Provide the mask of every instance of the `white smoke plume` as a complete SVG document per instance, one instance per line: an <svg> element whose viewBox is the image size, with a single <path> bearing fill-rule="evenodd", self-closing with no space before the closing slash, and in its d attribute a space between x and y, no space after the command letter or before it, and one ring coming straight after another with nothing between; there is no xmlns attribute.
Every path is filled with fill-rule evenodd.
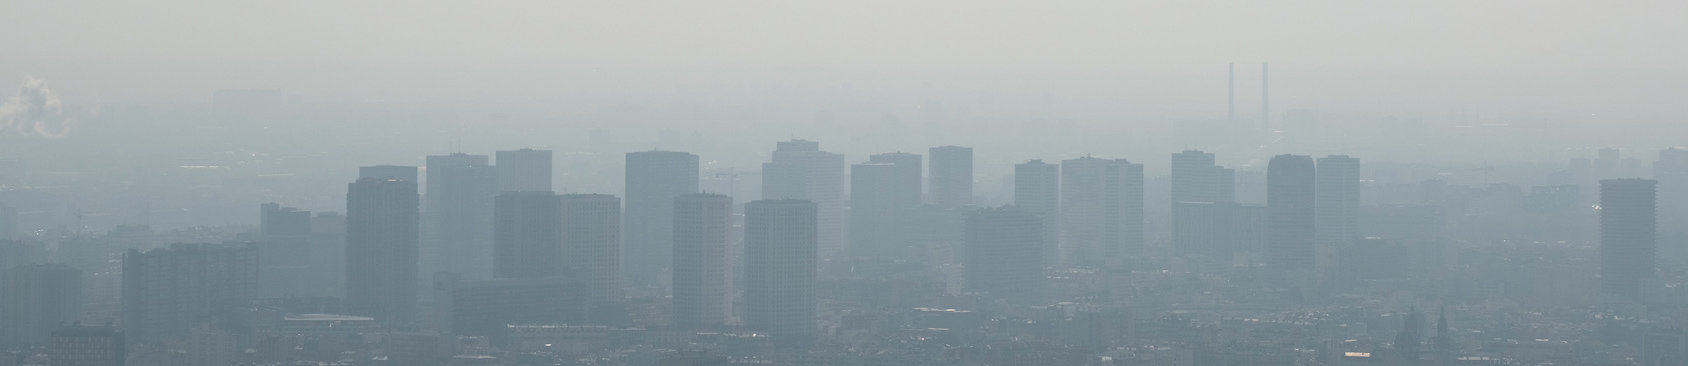
<svg viewBox="0 0 1688 366"><path fill-rule="evenodd" d="M5 99L0 105L0 137L7 135L35 136L54 139L65 137L76 120L64 112L60 99L49 89L45 81L26 76L17 96Z"/></svg>

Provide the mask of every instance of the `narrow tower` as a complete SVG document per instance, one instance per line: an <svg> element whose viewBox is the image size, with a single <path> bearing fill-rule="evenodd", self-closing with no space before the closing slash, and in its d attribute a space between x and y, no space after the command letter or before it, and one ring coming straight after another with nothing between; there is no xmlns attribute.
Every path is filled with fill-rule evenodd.
<svg viewBox="0 0 1688 366"><path fill-rule="evenodd" d="M1262 94L1261 117L1261 124L1264 132L1271 133L1269 106L1269 74L1268 69L1269 63L1262 62Z"/></svg>
<svg viewBox="0 0 1688 366"><path fill-rule="evenodd" d="M1235 89L1234 78L1235 74L1234 63L1228 63L1228 98L1227 121L1234 123L1235 115Z"/></svg>

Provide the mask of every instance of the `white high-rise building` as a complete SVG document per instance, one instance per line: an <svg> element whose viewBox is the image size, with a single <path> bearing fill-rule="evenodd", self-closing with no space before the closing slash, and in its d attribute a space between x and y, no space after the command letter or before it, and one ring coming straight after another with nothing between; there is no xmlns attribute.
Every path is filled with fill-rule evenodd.
<svg viewBox="0 0 1688 366"><path fill-rule="evenodd" d="M1085 157L1063 161L1061 171L1061 200L1060 215L1062 235L1061 243L1062 263L1069 265L1095 265L1140 255L1144 244L1143 219L1143 173L1141 164L1134 164L1124 159L1105 159Z"/></svg>
<svg viewBox="0 0 1688 366"><path fill-rule="evenodd" d="M672 259L674 268L672 278L673 287L671 319L674 327L691 328L725 325L731 316L731 307L734 295L732 285L732 258L730 248L730 234L733 218L732 197L715 194L689 194L674 198L673 246Z"/></svg>
<svg viewBox="0 0 1688 366"><path fill-rule="evenodd" d="M1343 155L1335 155L1317 159L1315 185L1315 221L1316 265L1322 275L1331 275L1339 260L1336 255L1337 249L1359 238L1357 223L1360 206L1360 159Z"/></svg>
<svg viewBox="0 0 1688 366"><path fill-rule="evenodd" d="M984 293L989 297L1004 299L1013 303L1029 305L1042 304L1046 282L1043 272L1045 260L1042 255L1043 225L1040 215L1012 206L974 210L968 213L966 218L965 261L965 286L969 291Z"/></svg>
<svg viewBox="0 0 1688 366"><path fill-rule="evenodd" d="M1228 261L1231 255L1228 243L1228 227L1224 226L1228 222L1226 209L1234 199L1234 171L1215 165L1215 158L1213 154L1195 150L1189 150L1171 155L1171 197L1173 249L1178 253L1199 255L1222 261Z"/></svg>
<svg viewBox="0 0 1688 366"><path fill-rule="evenodd" d="M408 169L408 179L401 169L365 169L366 177L350 184L347 196L346 235L346 307L351 314L371 317L386 324L412 324L418 315L419 265L419 235L420 205L414 166ZM370 177L371 173L384 171L397 174L373 174L380 177Z"/></svg>
<svg viewBox="0 0 1688 366"><path fill-rule="evenodd" d="M496 197L493 260L495 278L541 278L565 275L562 227L562 206L558 196L549 191L506 191Z"/></svg>
<svg viewBox="0 0 1688 366"><path fill-rule="evenodd" d="M562 215L561 225L565 270L585 281L590 299L588 303L596 305L621 301L619 271L621 247L621 200L613 195L599 194L568 194L560 196Z"/></svg>
<svg viewBox="0 0 1688 366"><path fill-rule="evenodd" d="M820 151L818 142L803 140L792 140L778 143L771 162L763 164L762 198L766 200L783 199L794 199L807 200L816 204L818 212L818 240L821 256L830 258L842 255L846 241L845 192L845 160L842 154Z"/></svg>
<svg viewBox="0 0 1688 366"><path fill-rule="evenodd" d="M497 175L487 155L456 154L428 156L423 211L425 221L421 253L423 260L423 274L439 271L458 272L471 279L491 278L492 273L492 208L494 197L498 194Z"/></svg>
<svg viewBox="0 0 1688 366"><path fill-rule="evenodd" d="M625 217L623 221L624 261L623 273L627 280L639 284L659 284L668 282L672 269L674 209L675 197L696 193L699 189L699 156L690 153L666 151L627 152L625 170Z"/></svg>
<svg viewBox="0 0 1688 366"><path fill-rule="evenodd" d="M1641 279L1654 277L1655 268L1656 232L1656 181L1644 179L1609 179L1600 181L1601 189L1599 209L1601 225L1600 229L1601 293L1632 301L1640 299Z"/></svg>
<svg viewBox="0 0 1688 366"><path fill-rule="evenodd" d="M1282 273L1311 271L1316 268L1315 221L1315 178L1316 172L1314 160L1307 155L1276 155L1268 162L1267 195L1267 238L1264 258L1267 265Z"/></svg>
<svg viewBox="0 0 1688 366"><path fill-rule="evenodd" d="M908 221L913 209L921 206L921 159L919 155L904 153L873 154L868 162L851 165L850 253L853 258L905 258L919 254L909 246L910 240L902 234L901 225Z"/></svg>
<svg viewBox="0 0 1688 366"><path fill-rule="evenodd" d="M972 205L973 195L973 149L969 147L951 146L931 147L928 152L931 202L941 207L950 208Z"/></svg>
<svg viewBox="0 0 1688 366"><path fill-rule="evenodd" d="M1032 160L1027 162L1015 165L1014 184L1014 204L1019 208L1038 215L1044 224L1042 251L1044 260L1049 264L1059 263L1060 258L1059 243L1060 223L1059 219L1060 205L1060 165L1046 163L1041 160Z"/></svg>
<svg viewBox="0 0 1688 366"><path fill-rule="evenodd" d="M524 148L519 150L499 151L495 152L497 176L499 191L553 191L553 155L551 150L537 150Z"/></svg>
<svg viewBox="0 0 1688 366"><path fill-rule="evenodd" d="M818 208L815 203L802 200L787 199L754 201L746 204L745 245L746 304L745 325L752 330L767 333L776 343L802 345L812 343L817 329L817 297L816 290L818 234Z"/></svg>

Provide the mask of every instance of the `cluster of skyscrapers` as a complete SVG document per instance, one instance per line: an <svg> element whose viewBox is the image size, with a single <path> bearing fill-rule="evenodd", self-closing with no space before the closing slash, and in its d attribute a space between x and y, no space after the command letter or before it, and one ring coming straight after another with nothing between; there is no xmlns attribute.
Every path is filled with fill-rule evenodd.
<svg viewBox="0 0 1688 366"><path fill-rule="evenodd" d="M1337 283L1389 275L1388 269L1355 268L1391 260L1386 238L1364 238L1360 160L1349 156L1271 156L1263 175L1264 205L1239 202L1239 172L1218 164L1214 154L1193 150L1170 154L1168 220L1149 219L1144 163L1087 156L1052 163L1034 159L1013 166L1011 206L975 206L973 149L954 146L932 147L925 156L906 152L876 153L853 165L811 140L780 141L762 170L761 199L740 204L731 196L700 191L700 156L684 152L652 151L626 153L625 195L555 193L550 150L497 151L496 158L461 153L426 157L427 166L367 166L347 185L345 214L313 213L270 203L260 205L260 224L248 244L182 244L150 250L128 250L121 259L121 322L115 325L62 327L81 318L88 273L62 264L10 265L0 277L0 342L13 345L57 342L53 332L90 335L65 342L98 342L113 335L133 340L186 339L201 348L236 342L226 328L252 322L255 302L338 296L340 303L290 303L276 306L315 312L286 319L297 329L373 327L395 331L392 340L423 349L437 337L514 337L525 332L556 332L655 326L687 332L745 330L784 345L812 345L823 332L847 333L853 314L825 329L821 320L827 277L862 278L903 287L890 273L905 265L921 267L913 272L954 270L960 291L999 307L1043 307L1072 293L1055 287L1074 267L1123 274L1166 258L1201 272L1235 271L1305 299ZM1662 215L1680 215L1682 189L1666 189L1687 180L1688 153L1660 160L1659 181L1640 179L1599 180L1600 290L1615 299L1640 299L1654 288L1658 234L1681 231L1656 219ZM1165 225L1164 242L1150 238L1151 225ZM966 314L955 310L920 308L923 313ZM208 364L234 356L212 355Z"/></svg>

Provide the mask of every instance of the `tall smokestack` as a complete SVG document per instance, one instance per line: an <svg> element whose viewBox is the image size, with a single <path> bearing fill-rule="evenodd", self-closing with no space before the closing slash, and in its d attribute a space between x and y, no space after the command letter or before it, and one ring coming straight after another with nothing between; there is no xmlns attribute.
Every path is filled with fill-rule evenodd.
<svg viewBox="0 0 1688 366"><path fill-rule="evenodd" d="M1235 77L1234 63L1228 63L1228 107L1227 122L1234 123L1235 106L1234 103L1235 99L1234 96L1235 91L1234 84L1234 75Z"/></svg>
<svg viewBox="0 0 1688 366"><path fill-rule="evenodd" d="M1268 133L1271 133L1269 106L1269 74L1268 69L1269 63L1263 62L1262 65L1262 90L1261 121L1263 129Z"/></svg>

